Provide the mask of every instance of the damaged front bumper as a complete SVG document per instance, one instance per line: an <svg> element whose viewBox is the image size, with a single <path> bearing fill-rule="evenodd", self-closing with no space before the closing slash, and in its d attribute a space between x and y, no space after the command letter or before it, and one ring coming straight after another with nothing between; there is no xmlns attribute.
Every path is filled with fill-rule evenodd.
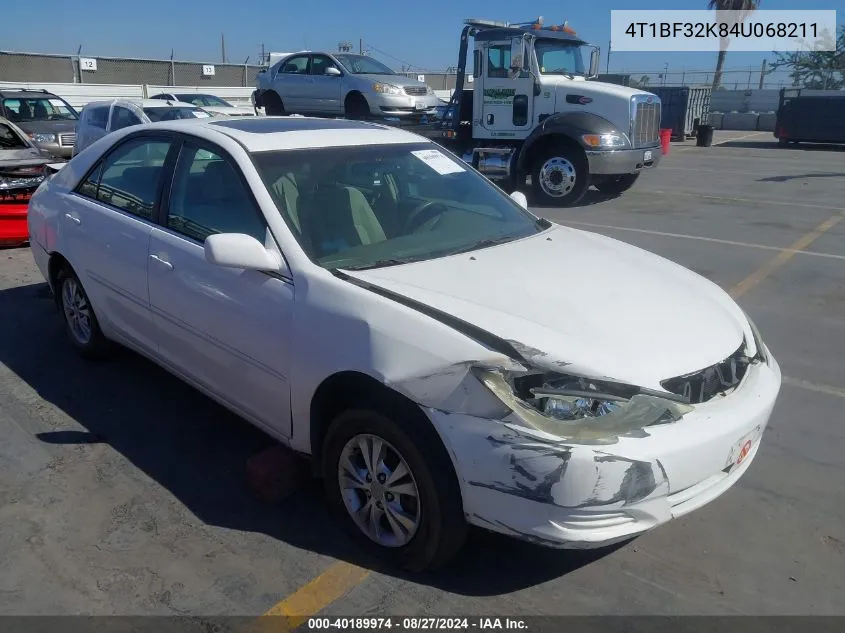
<svg viewBox="0 0 845 633"><path fill-rule="evenodd" d="M753 461L782 384L778 363L770 357L769 361L754 364L734 391L699 405L677 422L647 427L645 437L621 437L612 445L590 445L555 439L520 425L429 408L427 412L446 444L459 477L467 521L481 527L551 547L580 549L602 547L626 540L694 510L717 498L737 481Z"/></svg>

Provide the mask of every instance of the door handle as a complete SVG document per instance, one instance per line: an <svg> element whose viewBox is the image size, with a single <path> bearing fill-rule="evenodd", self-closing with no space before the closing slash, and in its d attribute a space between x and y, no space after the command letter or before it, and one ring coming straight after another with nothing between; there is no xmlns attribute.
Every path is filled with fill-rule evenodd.
<svg viewBox="0 0 845 633"><path fill-rule="evenodd" d="M65 213L65 218L71 221L77 225L81 225L81 219L70 213Z"/></svg>
<svg viewBox="0 0 845 633"><path fill-rule="evenodd" d="M152 254L148 257L161 265L168 270L173 270L173 265L169 262L157 255Z"/></svg>

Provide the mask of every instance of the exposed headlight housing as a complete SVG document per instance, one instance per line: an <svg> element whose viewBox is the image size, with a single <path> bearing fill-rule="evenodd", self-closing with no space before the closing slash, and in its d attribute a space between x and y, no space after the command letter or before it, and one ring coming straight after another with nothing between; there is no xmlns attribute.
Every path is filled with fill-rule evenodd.
<svg viewBox="0 0 845 633"><path fill-rule="evenodd" d="M479 380L528 426L561 438L599 444L616 442L619 435L639 435L645 427L675 422L694 409L681 396L634 386L556 373L518 373L475 367L473 371Z"/></svg>
<svg viewBox="0 0 845 633"><path fill-rule="evenodd" d="M377 83L373 85L373 90L377 93L391 95L402 95L402 90L400 87L390 84Z"/></svg>
<svg viewBox="0 0 845 633"><path fill-rule="evenodd" d="M756 352L754 358L758 358L768 365L769 362L769 354L762 340L762 337L756 325L746 312L744 313L752 333Z"/></svg>
<svg viewBox="0 0 845 633"><path fill-rule="evenodd" d="M39 143L55 143L57 139L56 133L33 133L29 136L34 142Z"/></svg>
<svg viewBox="0 0 845 633"><path fill-rule="evenodd" d="M582 139L585 145L591 148L598 149L620 149L628 147L630 144L627 137L623 134L610 133L606 134L588 134L582 135Z"/></svg>

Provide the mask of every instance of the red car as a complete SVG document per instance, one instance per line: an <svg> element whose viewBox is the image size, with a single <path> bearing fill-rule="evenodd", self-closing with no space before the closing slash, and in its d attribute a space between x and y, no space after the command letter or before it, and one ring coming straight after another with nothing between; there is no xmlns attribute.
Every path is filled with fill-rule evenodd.
<svg viewBox="0 0 845 633"><path fill-rule="evenodd" d="M0 117L0 247L17 246L28 242L27 210L30 198L49 172L48 165L56 162L56 159L45 153L32 142L21 129L7 119Z"/></svg>

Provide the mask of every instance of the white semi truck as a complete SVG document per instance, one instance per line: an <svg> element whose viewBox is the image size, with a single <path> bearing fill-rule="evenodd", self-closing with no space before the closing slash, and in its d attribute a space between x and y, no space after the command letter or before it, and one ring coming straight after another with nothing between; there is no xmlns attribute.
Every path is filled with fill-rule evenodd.
<svg viewBox="0 0 845 633"><path fill-rule="evenodd" d="M549 206L568 206L578 202L591 184L603 192L618 194L632 187L642 170L655 167L661 158L660 137L661 100L655 95L641 90L596 81L601 51L580 38L568 25L544 26L540 17L534 22L515 24L468 18L461 34L456 86L444 116L431 120L426 115L416 119L412 130L439 142L507 191L530 189L534 204ZM256 106L285 99L284 84L276 79L276 67L259 74L257 89L253 96ZM474 43L471 72L467 73L470 38ZM590 48L589 66L585 68L582 52ZM345 71L343 67L331 75L340 79ZM408 126L408 116L395 124ZM344 112L340 115L359 116L359 112ZM409 93L407 97L410 106L415 98ZM395 85L398 96L404 88Z"/></svg>

